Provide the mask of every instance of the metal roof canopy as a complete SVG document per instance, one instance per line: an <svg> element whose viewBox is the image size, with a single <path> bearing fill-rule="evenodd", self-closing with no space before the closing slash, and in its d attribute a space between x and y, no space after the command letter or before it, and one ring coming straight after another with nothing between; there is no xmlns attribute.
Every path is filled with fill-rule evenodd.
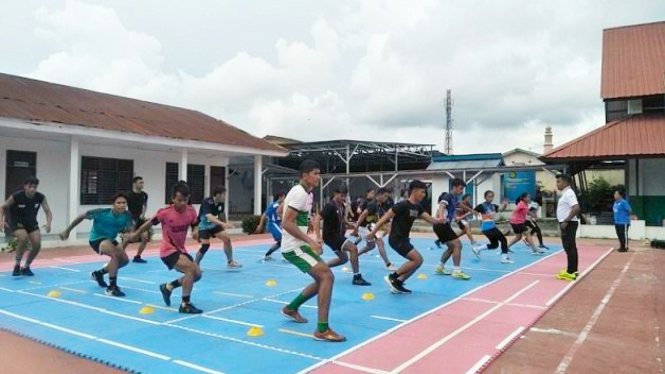
<svg viewBox="0 0 665 374"><path fill-rule="evenodd" d="M378 187L384 187L391 183L396 177L420 177L446 174L451 178L461 177L467 184L477 179L479 184L490 178L492 174L516 171L538 171L543 170L556 175L558 170L566 171L566 165L541 165L539 166L521 166L509 167L509 166L485 168L472 168L461 170L411 170L391 172L371 172L336 174L321 174L321 181L319 185L320 191L319 198L321 206L323 203L323 189L329 186L334 180L358 178L367 178ZM268 177L271 182L277 180L293 180L293 176L289 177L275 176L277 177ZM483 178L478 178L483 174L490 174ZM468 174L472 174L471 177L467 178ZM373 177L378 177L378 181Z"/></svg>
<svg viewBox="0 0 665 374"><path fill-rule="evenodd" d="M388 166L394 171L399 171L401 157L403 164L420 167L425 163L431 162L434 144L426 144L346 140L323 141L302 143L283 145L289 152L289 156L278 161L283 166L292 167L305 159L313 159L319 162L326 173L333 173L340 166L345 167L339 171L350 175L353 168L357 169L364 164L366 169L370 166L378 166L382 173L384 166ZM355 161L353 166L351 160Z"/></svg>

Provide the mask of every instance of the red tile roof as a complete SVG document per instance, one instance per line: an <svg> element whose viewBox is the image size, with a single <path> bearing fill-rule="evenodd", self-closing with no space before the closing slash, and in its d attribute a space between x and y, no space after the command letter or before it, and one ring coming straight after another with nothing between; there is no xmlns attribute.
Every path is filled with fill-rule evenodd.
<svg viewBox="0 0 665 374"><path fill-rule="evenodd" d="M601 96L604 99L635 97L665 93L665 22L654 23L628 26L608 29L604 30L603 41Z"/></svg>
<svg viewBox="0 0 665 374"><path fill-rule="evenodd" d="M143 101L67 86L56 84L0 73L0 117L36 121L52 122L120 132L128 132L142 135L208 142L265 151L286 153L285 149L267 141L253 136L225 122L193 110Z"/></svg>
<svg viewBox="0 0 665 374"><path fill-rule="evenodd" d="M632 117L612 122L554 149L539 158L544 161L554 161L593 160L652 157L657 156L665 156L665 115L639 115Z"/></svg>

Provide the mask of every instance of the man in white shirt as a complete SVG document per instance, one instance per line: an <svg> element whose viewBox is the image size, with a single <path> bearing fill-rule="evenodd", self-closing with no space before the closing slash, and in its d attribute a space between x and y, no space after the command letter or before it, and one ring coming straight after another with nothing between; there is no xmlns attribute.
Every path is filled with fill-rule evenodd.
<svg viewBox="0 0 665 374"><path fill-rule="evenodd" d="M558 279L572 281L576 280L578 273L578 254L576 244L576 234L579 224L578 216L580 209L578 201L575 193L571 186L572 180L572 176L565 174L561 174L557 176L557 189L561 191L557 206L557 218L560 227L562 244L567 255L567 269L561 271L557 276Z"/></svg>

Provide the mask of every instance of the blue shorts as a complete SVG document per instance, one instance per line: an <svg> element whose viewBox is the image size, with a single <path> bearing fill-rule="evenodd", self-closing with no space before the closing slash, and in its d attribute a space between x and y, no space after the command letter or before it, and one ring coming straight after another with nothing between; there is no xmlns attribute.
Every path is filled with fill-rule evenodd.
<svg viewBox="0 0 665 374"><path fill-rule="evenodd" d="M281 227L273 222L269 222L268 225L268 229L272 235L275 241L279 241L278 242L282 240L282 236Z"/></svg>

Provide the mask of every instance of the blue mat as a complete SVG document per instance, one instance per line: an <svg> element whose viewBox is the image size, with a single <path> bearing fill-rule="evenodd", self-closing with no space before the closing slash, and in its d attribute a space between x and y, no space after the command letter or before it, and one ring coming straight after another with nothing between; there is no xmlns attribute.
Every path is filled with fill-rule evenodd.
<svg viewBox="0 0 665 374"><path fill-rule="evenodd" d="M203 279L195 285L192 301L207 313L197 316L181 315L176 310L180 295L179 290L172 295L175 307L165 308L157 285L173 280L179 274L167 270L158 257L147 258L148 264L131 264L121 270L118 282L128 296L123 299L109 298L89 277L89 272L100 267L102 263L69 264L50 268L35 269L36 276L15 278L6 273L0 279L0 328L96 361L131 372L184 374L189 373L295 373L336 355L445 303L542 258L532 255L522 243L515 246L514 265L500 264L498 253L485 250L482 261L475 260L466 242L462 266L473 278L467 282L433 274L442 251L434 247L432 239L412 239L425 259L425 264L407 283L414 293L410 295L392 295L382 278L388 274L377 251L361 257L361 271L372 287L353 286L351 273L335 267L336 280L330 318L335 330L347 336L348 342L337 344L316 342L309 337L316 327L316 299L311 300L300 311L311 323L297 324L284 319L278 312L311 280L293 266L282 262L279 253L274 254L277 261L264 263L259 261L269 245L235 248L235 257L245 265L241 271L226 271L223 251L210 251L203 262ZM246 333L254 325L261 326L265 335L250 338ZM398 265L403 261L395 252L387 248L390 259ZM153 314L139 314L140 309L153 305ZM373 293L374 300L362 300L364 293ZM326 247L324 259L332 259L332 252ZM60 297L48 297L50 291L60 291ZM269 279L277 282L272 288L265 284ZM427 274L427 279L418 279L416 274ZM561 249L553 248L548 255Z"/></svg>

